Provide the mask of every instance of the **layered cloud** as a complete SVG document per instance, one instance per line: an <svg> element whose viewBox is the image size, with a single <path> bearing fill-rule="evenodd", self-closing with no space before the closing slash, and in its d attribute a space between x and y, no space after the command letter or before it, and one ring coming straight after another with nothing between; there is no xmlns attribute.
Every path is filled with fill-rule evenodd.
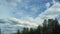
<svg viewBox="0 0 60 34"><path fill-rule="evenodd" d="M28 28L32 28L31 27L35 28L39 25L38 24L32 23L28 21L24 21L16 18L8 18L6 19L0 19L0 25L1 31L5 33L6 34L11 33L15 33L16 31L16 30L20 29L21 31L24 27Z"/></svg>

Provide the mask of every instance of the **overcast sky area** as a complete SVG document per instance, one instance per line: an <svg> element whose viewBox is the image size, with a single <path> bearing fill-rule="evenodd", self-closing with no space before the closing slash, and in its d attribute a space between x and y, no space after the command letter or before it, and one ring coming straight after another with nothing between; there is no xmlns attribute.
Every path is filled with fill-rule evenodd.
<svg viewBox="0 0 60 34"><path fill-rule="evenodd" d="M37 26L37 25L41 25L44 19L49 19L49 18L57 18L58 20L60 20L60 0L0 0L0 19L5 19L5 21L10 22L10 21L14 22L15 25L15 22L17 22L19 26L19 22L21 24L29 25L29 26ZM20 25L21 27L22 25ZM4 21L4 20L1 20ZM14 22L14 21L16 21Z"/></svg>

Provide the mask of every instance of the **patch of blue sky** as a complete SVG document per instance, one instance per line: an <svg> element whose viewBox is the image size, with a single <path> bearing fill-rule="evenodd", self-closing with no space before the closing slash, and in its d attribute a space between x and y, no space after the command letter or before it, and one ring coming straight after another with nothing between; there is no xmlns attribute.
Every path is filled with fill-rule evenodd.
<svg viewBox="0 0 60 34"><path fill-rule="evenodd" d="M21 14L21 16L25 16L23 15L28 16L34 17L33 18L38 16L40 13L44 12L47 8L46 7L46 3L50 2L48 3L50 3L50 8L53 4L52 0L22 0L22 2L18 3L17 2L17 7L15 8L17 8L14 12L21 12L24 14ZM30 10L33 8L39 8L37 9L35 10L37 11ZM20 16L20 14L17 14L18 15ZM18 10L20 11L15 11ZM16 17L16 13L15 14Z"/></svg>

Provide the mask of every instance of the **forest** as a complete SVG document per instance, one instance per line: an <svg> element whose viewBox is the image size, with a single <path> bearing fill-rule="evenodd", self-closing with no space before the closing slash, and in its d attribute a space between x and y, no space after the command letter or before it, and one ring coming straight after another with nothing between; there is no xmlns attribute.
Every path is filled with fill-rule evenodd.
<svg viewBox="0 0 60 34"><path fill-rule="evenodd" d="M29 28L23 28L23 31L22 32L19 30L18 29L16 33L11 33L14 34L60 34L60 25L57 18L54 19L45 19L43 22L43 26L39 25L37 28L33 28L27 29ZM1 34L1 30L0 33Z"/></svg>

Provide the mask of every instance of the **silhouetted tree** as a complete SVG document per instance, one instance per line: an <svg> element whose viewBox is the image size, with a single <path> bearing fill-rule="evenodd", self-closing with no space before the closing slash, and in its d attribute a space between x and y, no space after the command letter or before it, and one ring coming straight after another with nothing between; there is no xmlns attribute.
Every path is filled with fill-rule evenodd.
<svg viewBox="0 0 60 34"><path fill-rule="evenodd" d="M58 34L59 32L59 26L57 18L55 18L54 22L53 33L56 34L57 33Z"/></svg>
<svg viewBox="0 0 60 34"><path fill-rule="evenodd" d="M29 31L28 28L24 28L22 32L22 34L28 34Z"/></svg>
<svg viewBox="0 0 60 34"><path fill-rule="evenodd" d="M45 19L43 23L43 34L47 34L47 28L48 30L47 25L47 20Z"/></svg>
<svg viewBox="0 0 60 34"><path fill-rule="evenodd" d="M19 30L18 29L16 34L21 34Z"/></svg>
<svg viewBox="0 0 60 34"><path fill-rule="evenodd" d="M40 25L38 26L36 32L37 30L37 34L41 34L42 27Z"/></svg>
<svg viewBox="0 0 60 34"><path fill-rule="evenodd" d="M34 34L34 32L33 28L30 28L30 29L29 33L32 34Z"/></svg>
<svg viewBox="0 0 60 34"><path fill-rule="evenodd" d="M48 32L46 33L50 34L53 34L54 23L54 19L48 19Z"/></svg>

